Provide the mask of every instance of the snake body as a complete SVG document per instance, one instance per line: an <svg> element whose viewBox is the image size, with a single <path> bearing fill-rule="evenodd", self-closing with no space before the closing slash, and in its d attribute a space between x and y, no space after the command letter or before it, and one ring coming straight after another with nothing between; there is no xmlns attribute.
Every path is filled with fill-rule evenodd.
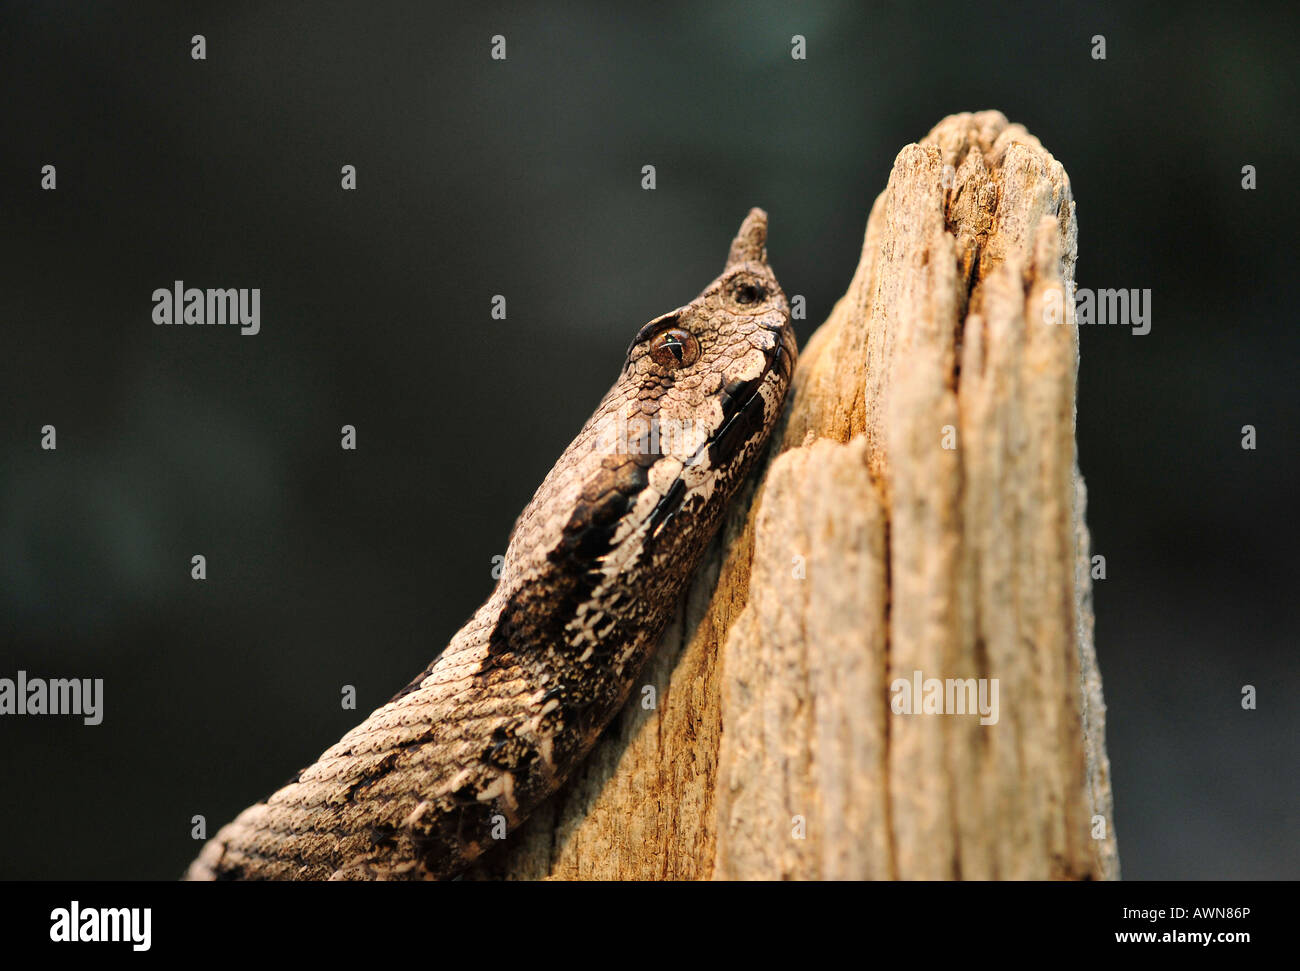
<svg viewBox="0 0 1300 971"><path fill-rule="evenodd" d="M633 338L622 373L518 517L493 595L421 674L266 800L251 806L209 840L186 874L187 879L424 879L452 877L505 833L512 832L577 766L625 700L722 518L726 505L763 448L783 405L796 355L788 303L766 259L767 215L754 208L733 240L724 271L691 302L649 322Z"/></svg>

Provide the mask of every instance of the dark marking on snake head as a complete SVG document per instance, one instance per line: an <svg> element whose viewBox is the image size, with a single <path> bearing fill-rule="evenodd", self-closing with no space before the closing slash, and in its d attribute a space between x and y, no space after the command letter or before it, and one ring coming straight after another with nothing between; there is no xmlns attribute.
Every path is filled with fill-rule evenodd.
<svg viewBox="0 0 1300 971"><path fill-rule="evenodd" d="M721 428L709 445L709 459L714 467L729 467L737 458L744 445L762 434L765 428L765 402L759 390L763 378L746 382L733 382L735 394L724 405L725 420Z"/></svg>

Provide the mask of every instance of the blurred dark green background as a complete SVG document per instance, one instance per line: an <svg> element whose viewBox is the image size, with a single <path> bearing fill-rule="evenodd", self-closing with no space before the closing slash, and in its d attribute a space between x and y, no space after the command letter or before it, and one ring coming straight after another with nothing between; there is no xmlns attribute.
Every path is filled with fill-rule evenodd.
<svg viewBox="0 0 1300 971"><path fill-rule="evenodd" d="M691 298L721 267L731 235L751 204L771 213L770 257L787 292L808 297L804 341L850 281L869 209L899 149L951 112L997 107L1039 136L1070 173L1079 210L1079 286L1152 289L1152 333L1083 329L1078 430L1095 549L1109 561L1095 598L1122 868L1127 878L1300 877L1296 622L1297 318L1292 299L1298 146L1295 15L1239 4L1167 15L1149 7L1063 11L1054 5L658 4L639 14L608 4L444 8L425 3L222 4L203 15L164 5L13 4L0 8L0 321L0 672L105 678L105 722L12 717L0 721L0 877L176 877L194 853L189 817L206 813L211 831L287 778L419 670L491 590L491 561L530 494L616 374L629 337L642 322ZM262 334L153 326L151 292L178 278L198 287L261 287ZM41 425L58 426L58 452L39 450ZM358 712L339 709L340 685L357 685ZM359 428L358 452L338 448L343 423ZM192 554L208 556L209 580L189 580ZM359 190L340 190L340 166L357 165ZM57 164L58 191L40 192L39 171ZM1258 426L1258 451L1240 449L1241 425ZM487 56L494 33L508 37L508 61ZM488 317L494 293L508 296L508 321ZM640 190L641 165L657 165L658 190ZM1258 166L1259 190L1241 190L1242 165ZM190 60L192 34L207 36L208 60ZM1259 710L1240 710L1245 683L1258 686ZM807 61L788 55L794 33L807 36ZM1090 58L1092 35L1106 35L1107 60Z"/></svg>

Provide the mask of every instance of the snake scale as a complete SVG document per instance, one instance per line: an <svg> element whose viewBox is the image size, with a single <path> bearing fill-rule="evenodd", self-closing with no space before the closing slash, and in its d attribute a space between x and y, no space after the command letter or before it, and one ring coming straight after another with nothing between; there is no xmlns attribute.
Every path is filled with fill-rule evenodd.
<svg viewBox="0 0 1300 971"><path fill-rule="evenodd" d="M250 807L208 841L185 875L187 879L432 879L453 877L505 832L512 832L578 765L623 704L722 518L725 507L760 454L782 409L797 353L788 303L766 259L767 214L754 208L733 239L724 271L690 303L646 323L633 338L620 376L546 477L516 522L494 593L424 671L269 798Z"/></svg>

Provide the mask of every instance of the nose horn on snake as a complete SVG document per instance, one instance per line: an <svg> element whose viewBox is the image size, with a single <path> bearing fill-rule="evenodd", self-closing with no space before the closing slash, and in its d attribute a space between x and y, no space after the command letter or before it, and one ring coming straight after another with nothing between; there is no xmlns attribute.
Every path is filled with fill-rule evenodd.
<svg viewBox="0 0 1300 971"><path fill-rule="evenodd" d="M767 213L759 208L752 208L742 224L731 246L727 262L727 267L744 262L766 262L765 244L767 233Z"/></svg>

